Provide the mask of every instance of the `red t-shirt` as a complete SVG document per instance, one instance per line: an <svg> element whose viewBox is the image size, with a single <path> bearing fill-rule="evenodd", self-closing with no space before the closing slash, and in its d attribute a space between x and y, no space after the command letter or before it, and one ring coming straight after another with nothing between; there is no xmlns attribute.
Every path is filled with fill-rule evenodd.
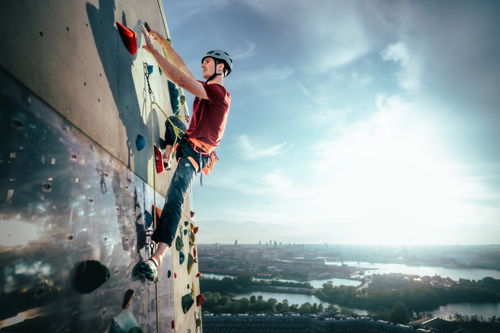
<svg viewBox="0 0 500 333"><path fill-rule="evenodd" d="M190 138L196 139L213 147L217 147L221 141L225 128L229 111L231 98L230 95L222 85L216 84L207 84L201 81L199 81L204 87L208 97L208 100L195 97L193 105L193 112L189 127L186 133Z"/></svg>

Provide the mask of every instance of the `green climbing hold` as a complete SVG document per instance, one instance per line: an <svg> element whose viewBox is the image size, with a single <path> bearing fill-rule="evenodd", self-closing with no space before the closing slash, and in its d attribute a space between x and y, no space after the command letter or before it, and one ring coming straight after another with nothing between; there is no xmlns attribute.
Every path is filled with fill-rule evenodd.
<svg viewBox="0 0 500 333"><path fill-rule="evenodd" d="M183 296L181 301L182 307L184 314L187 313L194 303L194 299L191 294L192 293L190 293Z"/></svg>
<svg viewBox="0 0 500 333"><path fill-rule="evenodd" d="M175 244L176 242L175 246L177 251L181 251L184 245L183 241L181 237L177 236L176 239Z"/></svg>
<svg viewBox="0 0 500 333"><path fill-rule="evenodd" d="M186 97L183 95L180 96L180 101L181 105L185 105L186 103Z"/></svg>

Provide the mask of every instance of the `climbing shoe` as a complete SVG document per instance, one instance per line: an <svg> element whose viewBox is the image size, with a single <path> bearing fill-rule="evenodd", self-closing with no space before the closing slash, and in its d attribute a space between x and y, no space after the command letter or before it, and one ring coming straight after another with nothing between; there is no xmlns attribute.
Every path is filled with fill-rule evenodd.
<svg viewBox="0 0 500 333"><path fill-rule="evenodd" d="M149 281L157 282L158 280L158 272L159 264L156 259L152 258L149 259L140 263L138 268L139 272L140 272L145 275L146 279L151 280Z"/></svg>

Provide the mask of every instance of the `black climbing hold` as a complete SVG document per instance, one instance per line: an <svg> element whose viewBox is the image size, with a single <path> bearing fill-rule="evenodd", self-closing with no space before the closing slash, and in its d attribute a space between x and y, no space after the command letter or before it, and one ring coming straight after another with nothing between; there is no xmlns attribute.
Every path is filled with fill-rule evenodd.
<svg viewBox="0 0 500 333"><path fill-rule="evenodd" d="M104 283L110 278L110 272L108 268L104 265L98 261L92 260L87 260L79 263L76 269L76 272L74 280L74 285L75 289L81 293L85 294L90 293L99 287Z"/></svg>
<svg viewBox="0 0 500 333"><path fill-rule="evenodd" d="M138 134L136 140L136 146L138 151L140 151L145 147L146 141L145 143L145 139L142 135Z"/></svg>
<svg viewBox="0 0 500 333"><path fill-rule="evenodd" d="M185 221L184 224L186 226L190 225L189 224L189 221Z"/></svg>
<svg viewBox="0 0 500 333"><path fill-rule="evenodd" d="M168 269L167 276L169 278L170 278L172 274L173 273L169 270Z"/></svg>
<svg viewBox="0 0 500 333"><path fill-rule="evenodd" d="M122 309L128 309L131 304L134 293L134 290L130 289L128 289L125 293L122 305Z"/></svg>

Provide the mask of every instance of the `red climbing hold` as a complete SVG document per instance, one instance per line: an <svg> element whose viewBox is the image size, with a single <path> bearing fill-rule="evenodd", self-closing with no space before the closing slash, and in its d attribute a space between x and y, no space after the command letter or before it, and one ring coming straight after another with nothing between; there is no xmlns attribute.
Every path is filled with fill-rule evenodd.
<svg viewBox="0 0 500 333"><path fill-rule="evenodd" d="M197 279L198 278L202 275L198 272L197 274L196 274Z"/></svg>
<svg viewBox="0 0 500 333"><path fill-rule="evenodd" d="M174 271L174 278L177 278L177 275Z"/></svg>
<svg viewBox="0 0 500 333"><path fill-rule="evenodd" d="M154 146L155 160L156 168L156 172L158 173L162 173L164 170L162 154L161 150L158 147Z"/></svg>
<svg viewBox="0 0 500 333"><path fill-rule="evenodd" d="M125 45L127 49L131 54L135 54L137 50L137 34L136 32L117 22L116 23L117 27L122 40Z"/></svg>
<svg viewBox="0 0 500 333"><path fill-rule="evenodd" d="M195 213L194 211L190 211L190 216L191 218L194 217Z"/></svg>
<svg viewBox="0 0 500 333"><path fill-rule="evenodd" d="M197 306L201 306L203 304L204 300L205 299L203 294L199 294L196 298L196 300Z"/></svg>
<svg viewBox="0 0 500 333"><path fill-rule="evenodd" d="M193 257L195 257L195 259L197 255L197 251L195 247L193 250Z"/></svg>
<svg viewBox="0 0 500 333"><path fill-rule="evenodd" d="M195 235L198 231L198 227L194 227L193 233L194 231Z"/></svg>

